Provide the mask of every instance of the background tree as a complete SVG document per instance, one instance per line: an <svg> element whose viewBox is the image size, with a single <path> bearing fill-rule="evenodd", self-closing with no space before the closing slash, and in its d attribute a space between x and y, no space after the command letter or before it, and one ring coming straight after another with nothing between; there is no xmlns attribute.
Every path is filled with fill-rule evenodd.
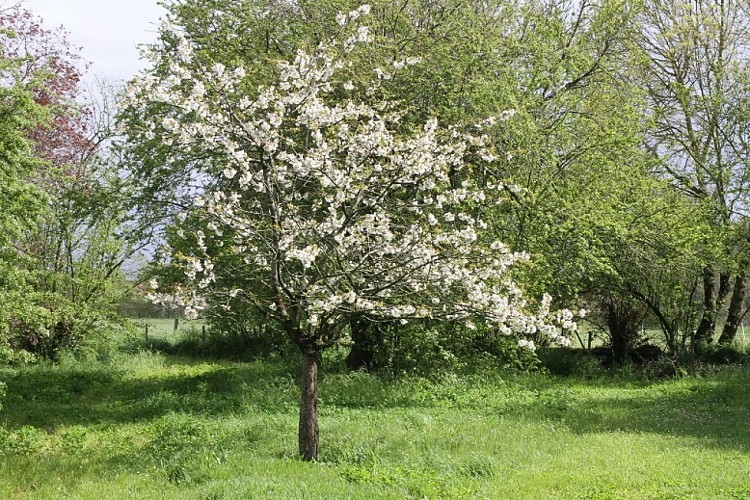
<svg viewBox="0 0 750 500"><path fill-rule="evenodd" d="M119 290L125 287L118 270L134 246L123 239L127 212L123 178L108 151L107 140L112 136L108 121L113 111L94 113L94 107L85 103L80 84L83 69L77 51L71 48L64 29L48 30L43 27L41 20L19 4L0 13L0 22L6 30L2 43L3 54L15 62L13 73L5 80L25 90L38 108L44 111L46 118L27 127L24 131L37 161L25 174L25 181L34 185L46 207L31 224L13 236L12 245L20 259L15 264L16 294L23 296L23 307L11 316L10 324L16 346L51 356L61 347L73 347L95 320L111 314Z"/></svg>
<svg viewBox="0 0 750 500"><path fill-rule="evenodd" d="M743 297L745 283L736 264L742 258L730 236L739 220L745 217L748 198L747 153L742 139L747 117L741 110L745 97L748 78L748 14L743 2L703 0L669 2L648 0L638 20L641 31L639 44L646 57L641 77L648 92L651 125L647 145L662 160L656 173L670 182L696 203L705 205L708 211L708 219L719 248L705 250L709 257L702 271L702 317L693 339L696 347L713 339L719 314L734 283L735 304ZM734 314L727 321L727 338L734 337L729 333L739 322Z"/></svg>
<svg viewBox="0 0 750 500"><path fill-rule="evenodd" d="M4 47L0 47L0 73L4 83L0 88L0 176L0 277L0 329L3 358L8 355L7 340L13 311L23 304L23 298L19 291L22 276L17 267L23 258L13 244L19 236L35 224L43 208L43 195L31 181L32 174L40 162L33 154L33 148L27 134L45 118L43 108L36 104L30 91L19 83L22 61L7 53ZM4 23L0 29L0 40L6 42L14 37L14 32Z"/></svg>

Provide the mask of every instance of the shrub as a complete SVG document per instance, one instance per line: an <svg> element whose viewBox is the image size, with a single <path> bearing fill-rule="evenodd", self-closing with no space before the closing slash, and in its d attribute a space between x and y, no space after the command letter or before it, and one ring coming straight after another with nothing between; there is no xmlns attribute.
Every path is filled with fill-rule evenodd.
<svg viewBox="0 0 750 500"><path fill-rule="evenodd" d="M141 338L141 334L137 326L125 318L117 317L110 318L100 318L83 327L82 338L77 350L71 352L78 358L96 359L98 361L107 362L124 350L137 339Z"/></svg>
<svg viewBox="0 0 750 500"><path fill-rule="evenodd" d="M542 366L553 375L568 376L575 376L592 377L601 375L605 371L601 362L591 351L576 348L562 347L546 347L538 349L537 353Z"/></svg>
<svg viewBox="0 0 750 500"><path fill-rule="evenodd" d="M733 364L742 364L747 363L750 358L750 350L733 344L708 344L701 350L699 358L703 362L720 365Z"/></svg>
<svg viewBox="0 0 750 500"><path fill-rule="evenodd" d="M194 326L183 331L173 340L161 338L149 338L144 340L142 335L129 344L130 351L145 348L152 351L162 352L166 354L178 354L196 357L206 357L237 360L246 360L269 357L275 355L285 355L292 351L292 345L287 336L277 331L270 325L260 325L253 328L236 328L228 330L221 330L212 326L199 328Z"/></svg>
<svg viewBox="0 0 750 500"><path fill-rule="evenodd" d="M20 305L16 303L4 310L0 310L0 333L4 340L4 346L0 348L0 361L10 362L27 361L39 358L44 359L57 360L61 352L87 355L94 355L105 358L111 355L122 343L124 338L135 334L134 326L125 318L82 304L74 304L58 297L36 294L36 300Z"/></svg>
<svg viewBox="0 0 750 500"><path fill-rule="evenodd" d="M374 368L394 373L425 374L444 372L467 371L475 371L479 369L488 369L518 371L536 371L541 367L535 352L528 349L519 347L516 340L501 334L490 328L482 327L470 328L457 324L431 325L414 322L407 325L390 325L386 328L381 328L382 337L377 343L377 350L374 354Z"/></svg>
<svg viewBox="0 0 750 500"><path fill-rule="evenodd" d="M82 337L80 330L76 326L72 314L50 310L41 313L34 317L30 315L13 317L9 322L9 342L11 347L16 350L22 350L36 356L54 360L61 349L76 350L80 345Z"/></svg>

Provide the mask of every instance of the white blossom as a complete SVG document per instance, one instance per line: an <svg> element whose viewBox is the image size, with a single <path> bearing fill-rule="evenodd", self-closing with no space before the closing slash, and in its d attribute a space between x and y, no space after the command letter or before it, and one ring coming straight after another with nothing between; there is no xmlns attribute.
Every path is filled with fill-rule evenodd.
<svg viewBox="0 0 750 500"><path fill-rule="evenodd" d="M518 346L522 348L526 348L532 351L536 349L535 343L532 340L520 339L518 341Z"/></svg>
<svg viewBox="0 0 750 500"><path fill-rule="evenodd" d="M185 307L184 312L185 319L190 320L194 320L198 318L199 314L198 309L192 306L189 306Z"/></svg>
<svg viewBox="0 0 750 500"><path fill-rule="evenodd" d="M545 296L535 311L509 273L514 264L529 257L494 240L476 207L504 201L513 187L497 183L478 186L469 161L493 162L499 154L488 150L489 136L444 127L433 117L420 128L402 125L398 102L369 103L358 98L377 94L379 80L391 78L391 72L421 62L417 56L394 62L393 67L373 69L372 81L362 83L364 92L345 99L355 85L340 74L346 63L337 57L372 39L366 26L349 25L371 11L366 5L335 18L342 27L340 38L321 43L315 53L297 52L291 60L279 64L277 80L248 97L243 67L230 70L218 62L208 71L185 64L193 57L190 42L177 35L179 60L165 61L170 70L164 78L141 77L133 91L165 106L165 115L148 117L152 131L165 131L171 140L167 163L202 151L221 154L223 178L233 180L195 196L190 214L203 219L209 232L193 231L195 247L175 253L174 262L183 270L184 282L178 296L189 315L196 317L211 299L226 307L245 299L277 318L296 308L299 328L314 332L342 322L352 312L404 322L420 318L463 322L469 328L480 322L492 324L500 334L518 335L521 347L536 348L527 336L540 334L563 344L568 341L562 332L576 328L571 311L552 311L552 298ZM241 280L243 287L219 288L218 273ZM233 268L216 270L222 260L213 260L209 246L234 262ZM456 171L465 179L458 187L450 182ZM503 112L496 120L509 119L511 112Z"/></svg>

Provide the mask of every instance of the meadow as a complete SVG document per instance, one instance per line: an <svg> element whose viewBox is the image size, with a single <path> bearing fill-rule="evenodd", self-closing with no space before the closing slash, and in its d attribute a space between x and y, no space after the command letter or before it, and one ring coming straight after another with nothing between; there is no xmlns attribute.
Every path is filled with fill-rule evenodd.
<svg viewBox="0 0 750 500"><path fill-rule="evenodd" d="M319 463L306 463L297 459L296 432L299 396L296 365L279 359L248 362L207 361L143 351L116 355L104 361L63 358L57 363L0 369L0 379L7 385L0 419L0 498L529 498L750 498L750 399L747 395L750 369L732 366L697 376L652 380L627 372L589 377L561 377L542 373L520 374L489 373L395 378L360 373L346 374L335 357L324 360L320 389L321 447Z"/></svg>
<svg viewBox="0 0 750 500"><path fill-rule="evenodd" d="M134 325L144 334L144 338L161 339L173 339L177 336L192 330L199 331L205 322L201 320L186 320L182 319L177 321L177 328L175 331L175 320L172 318L144 318L133 320Z"/></svg>

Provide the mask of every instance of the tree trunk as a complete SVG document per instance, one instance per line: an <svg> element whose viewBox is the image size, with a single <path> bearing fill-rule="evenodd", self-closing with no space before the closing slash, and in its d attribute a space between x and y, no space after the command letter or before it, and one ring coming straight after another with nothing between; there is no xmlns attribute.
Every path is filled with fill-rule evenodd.
<svg viewBox="0 0 750 500"><path fill-rule="evenodd" d="M706 268L703 274L703 291L704 295L703 302L703 314L699 325L695 333L693 340L694 351L698 349L700 345L710 342L712 338L715 321L714 311L716 307L715 276L712 269Z"/></svg>
<svg viewBox="0 0 750 500"><path fill-rule="evenodd" d="M742 307L743 307L747 284L743 275L738 275L735 279L733 292L731 298L726 322L723 328L722 333L719 339L719 343L724 344L728 344L733 342L742 319Z"/></svg>
<svg viewBox="0 0 750 500"><path fill-rule="evenodd" d="M352 371L364 369L371 370L375 365L375 357L377 349L382 347L381 331L371 322L364 318L353 318L350 323L352 343L351 349L347 359L347 366Z"/></svg>
<svg viewBox="0 0 750 500"><path fill-rule="evenodd" d="M658 320L665 337L667 344L670 353L674 355L678 353L678 341L679 329L677 320L668 318L657 300L652 299L637 290L629 289L630 293L640 302L646 306L654 315Z"/></svg>
<svg viewBox="0 0 750 500"><path fill-rule="evenodd" d="M699 350L701 346L712 342L715 334L716 326L716 321L719 311L723 305L730 288L730 276L725 273L721 273L719 279L719 288L717 293L715 280L717 275L713 269L707 268L704 272L703 279L704 305L703 316L694 336L693 343L694 350Z"/></svg>
<svg viewBox="0 0 750 500"><path fill-rule="evenodd" d="M303 460L309 461L317 460L319 436L317 403L318 397L317 377L318 373L318 351L308 348L303 350L302 363L302 386L299 421L299 453Z"/></svg>
<svg viewBox="0 0 750 500"><path fill-rule="evenodd" d="M611 337L613 361L617 364L623 363L627 358L630 351L635 345L639 335L638 330L638 326L644 315L642 308L632 301L625 299L610 301L607 306L607 322Z"/></svg>

